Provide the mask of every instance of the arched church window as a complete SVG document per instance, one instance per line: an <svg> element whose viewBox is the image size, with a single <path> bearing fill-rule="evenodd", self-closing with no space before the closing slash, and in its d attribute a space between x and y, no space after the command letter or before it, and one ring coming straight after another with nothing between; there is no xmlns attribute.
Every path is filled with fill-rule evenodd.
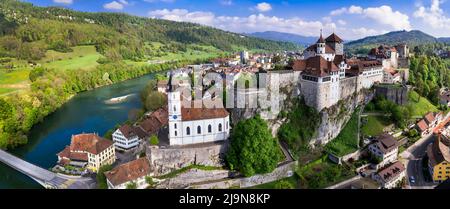
<svg viewBox="0 0 450 209"><path fill-rule="evenodd" d="M211 133L212 131L212 126L210 125L208 125L208 133Z"/></svg>
<svg viewBox="0 0 450 209"><path fill-rule="evenodd" d="M187 127L186 130L186 134L189 135L190 135L190 127Z"/></svg>
<svg viewBox="0 0 450 209"><path fill-rule="evenodd" d="M201 134L201 127L199 125L197 128L197 134Z"/></svg>
<svg viewBox="0 0 450 209"><path fill-rule="evenodd" d="M220 122L218 126L218 131L221 132L222 132L222 124Z"/></svg>

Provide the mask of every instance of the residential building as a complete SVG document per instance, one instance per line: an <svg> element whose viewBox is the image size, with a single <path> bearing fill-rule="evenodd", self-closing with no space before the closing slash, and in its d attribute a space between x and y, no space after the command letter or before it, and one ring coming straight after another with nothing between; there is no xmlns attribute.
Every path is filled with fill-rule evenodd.
<svg viewBox="0 0 450 209"><path fill-rule="evenodd" d="M167 94L168 85L168 81L166 80L159 80L157 83L157 91L161 93Z"/></svg>
<svg viewBox="0 0 450 209"><path fill-rule="evenodd" d="M143 138L139 137L138 133L136 132L139 131L136 127L132 127L128 125L123 125L112 134L112 138L114 142L116 148L122 150L129 150L134 148L138 146Z"/></svg>
<svg viewBox="0 0 450 209"><path fill-rule="evenodd" d="M63 165L72 165L76 166L85 167L93 172L97 172L100 167L104 165L109 165L114 163L116 159L114 144L111 140L104 139L96 134L80 134L72 136L70 146L66 146L64 150L57 154L58 158L58 164Z"/></svg>
<svg viewBox="0 0 450 209"><path fill-rule="evenodd" d="M423 137L429 134L430 132L429 126L428 126L427 122L423 119L421 119L416 125L416 127L421 136L422 137Z"/></svg>
<svg viewBox="0 0 450 209"><path fill-rule="evenodd" d="M394 139L394 137L386 133L384 133L377 137L377 139L372 143L368 146L369 151L379 162L376 166L377 169L383 167L388 164L395 162L397 160L398 150L398 145L399 147L398 141Z"/></svg>
<svg viewBox="0 0 450 209"><path fill-rule="evenodd" d="M383 83L392 84L396 83L400 83L401 81L401 76L399 72L393 68L392 67L390 68L385 68L383 72Z"/></svg>
<svg viewBox="0 0 450 209"><path fill-rule="evenodd" d="M442 182L450 178L450 139L446 135L442 134L438 134L434 142L428 145L427 149L428 161L428 169L431 175L434 182Z"/></svg>
<svg viewBox="0 0 450 209"><path fill-rule="evenodd" d="M404 165L401 162L397 161L395 162L387 165L379 171L378 172L374 174L372 178L379 183L380 183L382 188L389 189L395 188L400 186L401 182L405 179L406 173Z"/></svg>
<svg viewBox="0 0 450 209"><path fill-rule="evenodd" d="M107 180L107 184L109 189L126 189L128 185L133 183L136 184L137 189L144 189L149 186L146 181L146 177L150 175L151 169L148 159L144 157L118 166L112 169L111 171L105 172L105 175Z"/></svg>

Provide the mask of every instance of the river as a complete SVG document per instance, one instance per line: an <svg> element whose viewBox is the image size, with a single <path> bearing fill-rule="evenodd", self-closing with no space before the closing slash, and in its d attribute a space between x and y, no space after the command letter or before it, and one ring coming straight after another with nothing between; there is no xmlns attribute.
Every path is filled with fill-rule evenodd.
<svg viewBox="0 0 450 209"><path fill-rule="evenodd" d="M102 136L110 129L116 125L122 123L128 119L128 113L133 109L137 109L142 107L139 94L149 80L153 78L153 74L149 74L138 78L99 88L78 94L56 111L45 118L43 122L35 125L30 132L28 144L10 151L13 154L43 168L51 168L56 164L57 158L56 154L69 144L72 135L82 133L97 133ZM0 163L0 189L11 188L42 188L41 186L26 176ZM127 95L132 95L119 103L112 103L104 102L112 98L121 97Z"/></svg>

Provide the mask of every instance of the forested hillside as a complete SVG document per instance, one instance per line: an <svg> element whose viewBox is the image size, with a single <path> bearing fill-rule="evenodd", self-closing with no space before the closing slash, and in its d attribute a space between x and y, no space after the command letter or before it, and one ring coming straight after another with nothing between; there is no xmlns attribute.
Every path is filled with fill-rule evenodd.
<svg viewBox="0 0 450 209"><path fill-rule="evenodd" d="M43 55L43 51L50 49L61 51L67 51L69 47L81 45L95 45L99 52L111 59L121 58L138 60L151 57L154 53L150 47L151 43L158 42L169 46L164 52L186 51L190 44L212 46L220 50L230 52L242 48L258 50L275 50L296 49L295 44L271 41L249 37L244 37L240 35L196 24L176 22L132 16L118 13L88 13L53 7L48 8L36 7L28 3L24 3L13 0L2 0L0 4L0 20L1 28L0 35L4 36L1 40L0 54L4 56L12 56L27 59L39 60ZM29 51L38 52L37 54Z"/></svg>
<svg viewBox="0 0 450 209"><path fill-rule="evenodd" d="M438 39L434 37L420 31L416 30L410 31L395 31L387 33L382 35L365 37L365 38L349 42L345 44L346 52L356 54L367 54L370 49L380 45L381 44L390 45L394 45L402 43L406 43L412 48L419 45L439 43Z"/></svg>
<svg viewBox="0 0 450 209"><path fill-rule="evenodd" d="M189 23L182 23L138 17L115 13L91 13L79 12L61 8L50 8L36 7L31 4L12 0L0 0L0 148L11 148L27 142L27 135L32 126L57 109L71 97L79 92L144 75L148 73L166 70L192 63L201 62L244 49L268 51L289 50L298 48L294 44L244 37L240 35L212 28Z"/></svg>

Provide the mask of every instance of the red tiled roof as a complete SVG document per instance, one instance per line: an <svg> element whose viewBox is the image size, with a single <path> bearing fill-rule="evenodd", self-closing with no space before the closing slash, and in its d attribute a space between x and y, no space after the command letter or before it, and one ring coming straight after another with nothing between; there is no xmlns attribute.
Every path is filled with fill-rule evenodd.
<svg viewBox="0 0 450 209"><path fill-rule="evenodd" d="M64 150L57 154L60 158L63 158L62 161L58 162L61 164L65 164L69 162L70 162L70 160L80 161L84 161L86 162L88 161L88 157L87 153L71 152L69 146L66 146Z"/></svg>
<svg viewBox="0 0 450 209"><path fill-rule="evenodd" d="M207 119L222 118L229 116L229 114L226 109L222 107L222 100L218 99L215 99L210 101L209 104L204 104L210 100L193 101L190 107L186 105L182 105L182 107L181 112L183 121L191 121Z"/></svg>
<svg viewBox="0 0 450 209"><path fill-rule="evenodd" d="M426 120L421 119L423 120L421 120L417 123L417 127L418 127L420 132L423 132L427 130L428 128L428 126L426 122L424 121Z"/></svg>
<svg viewBox="0 0 450 209"><path fill-rule="evenodd" d="M405 171L405 167L404 166L401 162L398 161L384 168L376 174L379 175L384 182L388 182L397 176L402 172Z"/></svg>
<svg viewBox="0 0 450 209"><path fill-rule="evenodd" d="M105 173L106 178L115 186L147 176L150 172L151 171L149 163L147 159L145 158L140 158L138 159L119 166L118 166L110 171L106 172Z"/></svg>
<svg viewBox="0 0 450 209"><path fill-rule="evenodd" d="M335 72L339 70L339 69L333 62L325 60L322 56L314 56L316 57L311 57L306 60L305 61L304 69L298 69L302 71L303 71L304 74L315 76L322 77L329 75L330 72Z"/></svg>
<svg viewBox="0 0 450 209"><path fill-rule="evenodd" d="M146 132L146 135L156 134L159 130L159 129L168 124L168 113L167 106L164 106L164 107L157 110L150 114L145 120L141 122L139 126L140 126L141 130L136 130L137 134L142 135L142 133L138 132L142 130Z"/></svg>
<svg viewBox="0 0 450 209"><path fill-rule="evenodd" d="M344 41L338 36L334 33L333 32L330 36L325 39L327 43L328 42L336 42L340 43Z"/></svg>
<svg viewBox="0 0 450 209"><path fill-rule="evenodd" d="M125 138L129 139L130 138L136 136L136 134L133 128L130 126L126 124L124 125L122 125L119 129L121 133L125 136Z"/></svg>
<svg viewBox="0 0 450 209"><path fill-rule="evenodd" d="M425 120L427 123L428 124L432 123L435 119L435 116L433 112L430 112L426 114L424 118L425 118Z"/></svg>
<svg viewBox="0 0 450 209"><path fill-rule="evenodd" d="M79 134L72 136L72 138L70 148L70 152L81 151L88 152L96 155L102 152L113 145L113 142L109 140L103 138L95 134Z"/></svg>
<svg viewBox="0 0 450 209"><path fill-rule="evenodd" d="M397 140L394 139L393 136L390 135L386 133L385 133L378 136L376 144L379 149L385 154L391 151L399 146Z"/></svg>
<svg viewBox="0 0 450 209"><path fill-rule="evenodd" d="M356 75L358 75L363 72L373 67L381 67L382 65L382 63L380 61L376 60L371 60L353 59L350 59L346 60L346 62L350 67L351 68L347 71L350 73Z"/></svg>

